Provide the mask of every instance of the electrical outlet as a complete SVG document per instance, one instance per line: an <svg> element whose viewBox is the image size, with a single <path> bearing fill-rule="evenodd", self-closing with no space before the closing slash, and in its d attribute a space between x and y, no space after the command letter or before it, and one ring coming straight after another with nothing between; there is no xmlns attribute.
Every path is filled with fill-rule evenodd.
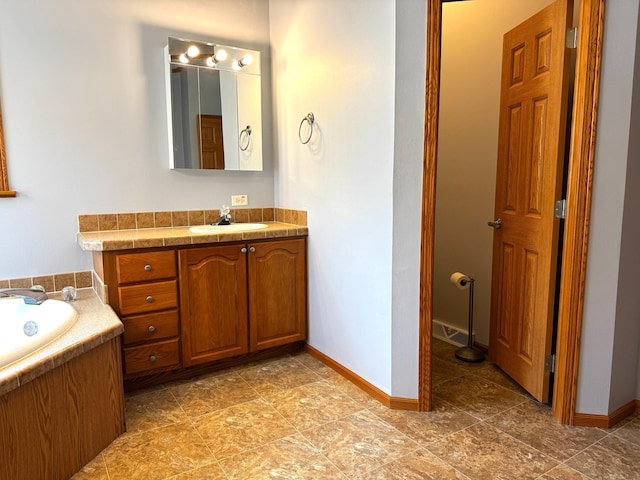
<svg viewBox="0 0 640 480"><path fill-rule="evenodd" d="M232 205L233 206L247 206L248 204L248 195L232 195L231 199Z"/></svg>

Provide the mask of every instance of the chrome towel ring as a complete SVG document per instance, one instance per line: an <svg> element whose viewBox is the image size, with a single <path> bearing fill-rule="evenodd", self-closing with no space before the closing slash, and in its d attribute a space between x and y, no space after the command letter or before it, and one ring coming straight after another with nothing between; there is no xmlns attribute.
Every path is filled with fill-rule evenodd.
<svg viewBox="0 0 640 480"><path fill-rule="evenodd" d="M250 137L252 132L251 127L247 124L246 128L241 131L239 137L239 147L241 151L246 151L248 148L250 144Z"/></svg>
<svg viewBox="0 0 640 480"><path fill-rule="evenodd" d="M311 139L313 135L313 128L315 120L314 114L310 112L304 117L300 123L298 133L299 139L302 144L308 144ZM302 128L305 122L309 125L309 131L308 136L305 141L302 137Z"/></svg>

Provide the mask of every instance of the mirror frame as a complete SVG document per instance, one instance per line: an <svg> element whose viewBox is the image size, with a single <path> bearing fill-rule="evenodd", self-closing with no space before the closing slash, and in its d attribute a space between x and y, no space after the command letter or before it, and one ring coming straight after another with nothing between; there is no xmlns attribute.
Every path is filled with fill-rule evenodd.
<svg viewBox="0 0 640 480"><path fill-rule="evenodd" d="M258 172L264 169L263 147L261 57L261 51L247 48L169 36L165 51L165 72L167 115L169 142L169 166L171 170L188 171L196 172L201 171ZM203 97L201 86L200 75L210 72L227 73L233 74L234 105L232 119L234 114L236 119L228 123L223 121L224 145L228 150L231 145L226 143L228 139L234 138L241 139L246 130L251 138L251 148L238 146L230 149L228 159L232 161L227 164L227 154L222 168L216 168L176 166L175 137L173 117L174 113L173 81L172 65L196 70L198 75L197 88L199 105ZM205 60L218 50L224 50L229 54L212 64ZM243 92L253 98L258 106L257 117L255 107L248 116L246 106L250 104L246 95L240 95L241 85ZM199 47L201 52L190 58L185 50L192 45ZM244 56L252 57L253 61L243 64L239 62L241 57L244 61ZM257 79L259 84L247 88L247 81ZM199 106L198 117L206 115ZM200 125L197 126L198 142L200 142ZM241 105L245 106L241 119ZM198 145L198 150L202 153L202 145ZM222 95L222 83L220 83L220 94ZM234 162L234 151L237 156Z"/></svg>
<svg viewBox="0 0 640 480"><path fill-rule="evenodd" d="M9 189L8 172L7 174L6 157L4 139L2 119L2 111L0 107L0 197L16 197L16 192Z"/></svg>

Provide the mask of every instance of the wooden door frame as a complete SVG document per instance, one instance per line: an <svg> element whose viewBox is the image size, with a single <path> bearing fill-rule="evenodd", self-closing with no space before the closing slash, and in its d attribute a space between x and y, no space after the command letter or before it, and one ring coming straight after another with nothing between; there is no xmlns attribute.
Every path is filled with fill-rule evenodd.
<svg viewBox="0 0 640 480"><path fill-rule="evenodd" d="M554 379L553 412L558 421L565 424L574 424L583 304L586 273L586 260L595 146L597 111L604 17L604 0L580 0L579 33L576 64L566 199L567 203L560 282L556 358L556 370ZM442 22L442 0L427 0L427 53L422 200L422 213L420 279L419 360L418 410L431 411L431 356L435 210L436 200L435 195L438 137Z"/></svg>

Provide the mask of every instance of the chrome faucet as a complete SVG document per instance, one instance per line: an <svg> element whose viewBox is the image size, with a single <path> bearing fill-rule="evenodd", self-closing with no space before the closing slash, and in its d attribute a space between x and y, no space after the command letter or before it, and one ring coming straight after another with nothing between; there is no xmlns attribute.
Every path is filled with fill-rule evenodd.
<svg viewBox="0 0 640 480"><path fill-rule="evenodd" d="M222 205L221 209L220 210L220 218L216 223L216 225L230 225L231 221L231 219L230 208L226 205Z"/></svg>
<svg viewBox="0 0 640 480"><path fill-rule="evenodd" d="M39 305L49 298L46 293L38 289L20 288L7 288L5 289L0 289L0 297L16 297L23 298L25 304L35 305Z"/></svg>

